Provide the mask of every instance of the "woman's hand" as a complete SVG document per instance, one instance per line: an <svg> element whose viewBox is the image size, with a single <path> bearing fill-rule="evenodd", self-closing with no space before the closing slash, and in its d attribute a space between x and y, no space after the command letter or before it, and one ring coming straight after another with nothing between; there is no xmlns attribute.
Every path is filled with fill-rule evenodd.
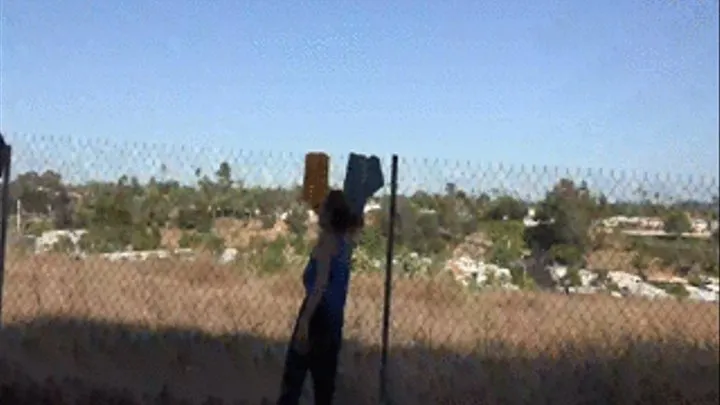
<svg viewBox="0 0 720 405"><path fill-rule="evenodd" d="M302 354L306 353L310 347L309 342L309 322L303 317L299 319L295 334L294 341L294 349L298 352Z"/></svg>

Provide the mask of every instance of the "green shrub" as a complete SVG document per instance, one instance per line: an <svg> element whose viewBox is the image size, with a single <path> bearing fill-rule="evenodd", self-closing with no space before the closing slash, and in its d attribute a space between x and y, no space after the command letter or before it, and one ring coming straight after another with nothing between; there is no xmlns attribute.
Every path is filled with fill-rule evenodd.
<svg viewBox="0 0 720 405"><path fill-rule="evenodd" d="M592 282L591 284L596 287L607 286L610 282L609 275L609 271L606 269L597 269L596 268L595 273L597 276Z"/></svg>
<svg viewBox="0 0 720 405"><path fill-rule="evenodd" d="M502 220L506 218L509 220L516 221L522 220L526 215L528 211L526 204L522 201L510 196L500 196L490 203L490 205L485 213L485 218L492 220Z"/></svg>
<svg viewBox="0 0 720 405"><path fill-rule="evenodd" d="M80 238L79 245L82 250L87 252L102 253L108 253L126 250L127 246L131 243L132 228L126 226L116 228L95 226L88 229L87 233Z"/></svg>
<svg viewBox="0 0 720 405"><path fill-rule="evenodd" d="M159 248L161 244L161 235L159 230L155 225L150 227L135 227L132 231L130 243L134 250L154 250Z"/></svg>
<svg viewBox="0 0 720 405"><path fill-rule="evenodd" d="M610 292L621 292L621 290L618 284L614 282L610 281L606 281L608 282L605 282L605 288Z"/></svg>
<svg viewBox="0 0 720 405"><path fill-rule="evenodd" d="M489 261L500 266L507 268L511 266L513 262L521 259L527 247L524 238L524 232L525 228L522 222L518 221L487 221L479 224L479 229L487 234L493 244L489 254Z"/></svg>
<svg viewBox="0 0 720 405"><path fill-rule="evenodd" d="M421 276L425 276L430 273L431 265L431 261L426 258L420 256L416 253L412 252L411 253L405 252L397 256L398 266L403 275L411 277Z"/></svg>
<svg viewBox="0 0 720 405"><path fill-rule="evenodd" d="M272 241L266 243L254 252L253 256L255 269L262 274L274 274L278 272L288 270L289 262L286 253L288 242L285 238L280 237Z"/></svg>
<svg viewBox="0 0 720 405"><path fill-rule="evenodd" d="M702 278L699 274L696 273L692 273L688 275L687 280L689 284L695 287L701 287L705 284Z"/></svg>
<svg viewBox="0 0 720 405"><path fill-rule="evenodd" d="M567 274L563 278L564 285L571 287L578 287L582 286L582 281L579 270L576 266L570 266L567 270Z"/></svg>
<svg viewBox="0 0 720 405"><path fill-rule="evenodd" d="M362 229L358 239L358 246L362 248L370 257L376 258L380 258L384 257L387 248L386 243L387 239L383 235L378 226L367 226Z"/></svg>
<svg viewBox="0 0 720 405"><path fill-rule="evenodd" d="M194 248L200 245L201 239L200 235L198 233L190 231L186 231L188 232L183 232L178 242L179 247L186 249L190 248Z"/></svg>
<svg viewBox="0 0 720 405"><path fill-rule="evenodd" d="M208 232L212 229L213 219L207 210L199 209L188 209L184 208L179 210L177 215L176 224L180 229L187 230L193 230L199 232Z"/></svg>
<svg viewBox="0 0 720 405"><path fill-rule="evenodd" d="M213 232L201 233L192 231L188 231L183 233L178 243L180 248L203 249L211 252L215 254L221 253L225 248L225 242L223 238Z"/></svg>
<svg viewBox="0 0 720 405"><path fill-rule="evenodd" d="M286 223L291 234L298 235L305 235L308 229L308 227L306 222L308 218L308 214L305 208L301 205L296 205L290 209L285 220Z"/></svg>
<svg viewBox="0 0 720 405"><path fill-rule="evenodd" d="M202 247L207 250L215 254L221 253L225 248L225 242L223 238L218 235L214 233L203 233L201 239Z"/></svg>
<svg viewBox="0 0 720 405"><path fill-rule="evenodd" d="M638 271L646 270L650 266L651 258L647 256L644 252L637 252L632 259L631 264L634 269Z"/></svg>
<svg viewBox="0 0 720 405"><path fill-rule="evenodd" d="M527 290L535 290L536 286L534 279L528 275L524 268L516 265L517 266L510 266L511 278L512 283L522 289Z"/></svg>
<svg viewBox="0 0 720 405"><path fill-rule="evenodd" d="M71 238L65 235L61 235L56 242L52 247L52 251L59 253L71 253L76 250L76 246L73 242Z"/></svg>
<svg viewBox="0 0 720 405"><path fill-rule="evenodd" d="M553 245L550 251L550 255L553 260L562 265L574 267L575 266L583 266L584 255L582 250L573 245L558 244L560 245Z"/></svg>
<svg viewBox="0 0 720 405"><path fill-rule="evenodd" d="M706 240L678 239L679 238L649 238L641 242L636 243L638 255L646 256L642 259L648 261L652 258L658 258L664 266L677 268L682 267L695 266L701 269L703 272L711 274L716 271L718 264L718 259L717 250L710 241Z"/></svg>
<svg viewBox="0 0 720 405"><path fill-rule="evenodd" d="M677 283L662 283L658 286L669 294L673 296L681 299L689 297L689 293L683 284Z"/></svg>
<svg viewBox="0 0 720 405"><path fill-rule="evenodd" d="M482 285L484 287L496 287L500 285L500 281L497 275L493 271L489 271L486 273L486 277Z"/></svg>
<svg viewBox="0 0 720 405"><path fill-rule="evenodd" d="M311 251L312 247L305 237L301 235L291 235L288 239L293 252L297 255L304 258L309 256Z"/></svg>
<svg viewBox="0 0 720 405"><path fill-rule="evenodd" d="M445 271L447 262L452 256L452 252L450 252L448 248L445 251L434 254L430 258L432 262L429 267L429 275L435 275ZM384 258L383 261L384 264Z"/></svg>
<svg viewBox="0 0 720 405"><path fill-rule="evenodd" d="M664 223L664 229L666 233L677 235L691 231L692 225L689 217L686 212L678 210L673 210L666 214L663 219Z"/></svg>
<svg viewBox="0 0 720 405"><path fill-rule="evenodd" d="M11 247L12 251L20 257L24 258L34 253L35 249L35 241L30 238L23 237L16 239L11 239Z"/></svg>
<svg viewBox="0 0 720 405"><path fill-rule="evenodd" d="M25 232L26 234L38 237L42 235L45 232L49 231L53 229L52 222L44 220L40 220L38 221L32 221L28 223L25 227Z"/></svg>
<svg viewBox="0 0 720 405"><path fill-rule="evenodd" d="M352 263L352 267L353 271L357 272L368 271L378 272L383 270L384 260L374 256L368 252L368 250L363 246L359 246L353 251Z"/></svg>
<svg viewBox="0 0 720 405"><path fill-rule="evenodd" d="M271 229L274 227L276 220L276 216L273 214L264 214L259 217L263 229Z"/></svg>
<svg viewBox="0 0 720 405"><path fill-rule="evenodd" d="M491 269L486 272L486 280L482 283L481 287L495 288L500 287L507 284L512 282L512 276L508 277L507 275L503 274L499 274Z"/></svg>

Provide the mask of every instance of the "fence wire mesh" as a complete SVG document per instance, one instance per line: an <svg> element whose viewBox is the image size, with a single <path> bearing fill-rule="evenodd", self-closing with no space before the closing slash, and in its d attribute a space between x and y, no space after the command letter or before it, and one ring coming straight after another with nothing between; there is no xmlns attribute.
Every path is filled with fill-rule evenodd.
<svg viewBox="0 0 720 405"><path fill-rule="evenodd" d="M568 403L675 403L717 400L708 378L706 388L691 392L696 381L674 379L675 371L690 364L718 365L718 356L696 348L718 346L718 184L715 178L695 178L616 171L581 170L416 160L401 161L395 274L392 313L391 380L392 398L403 398L399 403L441 403L448 398L464 403ZM634 387L625 391L623 384Z"/></svg>
<svg viewBox="0 0 720 405"><path fill-rule="evenodd" d="M716 403L718 395L718 180L626 172L490 165L400 158L389 360L389 399L396 404L553 403ZM277 394L286 345L304 293L300 279L317 231L317 221L299 201L304 155L248 152L197 145L134 144L14 135L8 255L3 292L2 382L24 380L28 392L4 391L6 395L74 396L97 405L111 398L161 394L165 401L211 397L208 403L270 403ZM377 403L389 191L388 185L366 206L365 225L353 256L353 271L338 384L338 404ZM33 386L20 375L40 365L55 381ZM331 185L341 187L347 156L332 155ZM390 179L390 158L383 159L386 179ZM122 387L124 391L100 391L102 386Z"/></svg>

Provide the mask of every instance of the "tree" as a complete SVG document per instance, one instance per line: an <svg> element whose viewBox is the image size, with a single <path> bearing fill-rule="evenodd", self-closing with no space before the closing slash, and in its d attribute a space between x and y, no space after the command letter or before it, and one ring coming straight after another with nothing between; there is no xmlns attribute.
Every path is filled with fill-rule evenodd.
<svg viewBox="0 0 720 405"><path fill-rule="evenodd" d="M228 162L222 161L219 166L215 173L219 185L226 189L232 185L232 172Z"/></svg>
<svg viewBox="0 0 720 405"><path fill-rule="evenodd" d="M522 220L527 214L528 210L526 204L510 196L501 196L490 203L490 206L485 214L486 219L495 220L511 220L515 221Z"/></svg>
<svg viewBox="0 0 720 405"><path fill-rule="evenodd" d="M15 180L10 184L10 192L11 198L15 201L20 201L23 212L34 214L48 214L55 210L62 209L67 209L69 203L67 187L63 184L61 174L51 170L47 170L41 174L34 171L19 174ZM15 209L15 204L12 204L11 209Z"/></svg>
<svg viewBox="0 0 720 405"><path fill-rule="evenodd" d="M416 207L410 199L404 196L398 196L396 203L396 210L394 239L397 246L404 249L423 254L438 252L447 245L446 238L448 234L445 226L452 227L455 219L451 216L443 217L447 209L447 202L443 196L434 200L433 205L438 206L436 211ZM383 238L388 238L389 220L389 215L381 215L379 219L379 228ZM388 212L389 200L383 199L381 203L381 212Z"/></svg>
<svg viewBox="0 0 720 405"><path fill-rule="evenodd" d="M527 246L523 238L524 226L521 222L515 221L503 221L499 222L486 222L481 230L487 233L492 241L492 246L490 249L490 260L491 262L507 268L513 267L522 256Z"/></svg>
<svg viewBox="0 0 720 405"><path fill-rule="evenodd" d="M394 224L394 234L395 242L400 246L406 246L412 239L413 233L416 229L417 217L419 213L410 200L404 196L397 196L396 203L396 214ZM389 215L382 215L380 218L380 228L384 237L388 237L390 226ZM389 212L388 208L390 199L384 198L381 201L381 212Z"/></svg>
<svg viewBox="0 0 720 405"><path fill-rule="evenodd" d="M440 233L445 235L448 239L456 242L460 240L464 237L463 232L463 222L462 214L466 214L463 205L453 197L448 197L440 200L437 212L437 218ZM425 217L428 215L422 215Z"/></svg>
<svg viewBox="0 0 720 405"><path fill-rule="evenodd" d="M36 232L56 228L83 228L89 231L84 243L96 250L108 251L127 248L148 249L159 246L161 233L167 228L178 228L199 238L210 237L217 217L258 218L267 227L274 225L277 218L284 213L291 232L297 235L306 235L307 211L297 203L299 187L246 186L241 180L235 179L229 163L221 162L205 173L198 168L196 181L190 184L168 178L167 167L160 167L161 176L147 180L129 174L112 181L91 181L76 184L66 183L57 171L20 173L11 184L12 198L20 201L27 218L31 217ZM666 220L667 230L676 234L691 229L687 213L710 220L718 216L717 196L711 201L687 199L670 207L662 204L658 193L638 191L643 201L609 201L606 196L593 197L584 182L562 179L536 204L539 226L526 228L520 221L527 213L527 203L504 193L494 199L488 193L479 194L464 191L454 183L447 183L444 191L432 192L417 191L411 197L399 196L397 203L396 242L401 251L423 254L444 253L469 235L496 225L502 232L491 236L497 243L490 253L495 263L515 264L528 247L542 251L557 262L577 267L592 247L588 232L597 218L615 214L637 215L656 213ZM384 250L388 227L388 196L379 198L383 207L376 220L366 227L363 237L380 255ZM716 230L712 237L713 252L703 247L704 256L689 261L716 263L718 244ZM293 238L288 241L304 243L304 238Z"/></svg>
<svg viewBox="0 0 720 405"><path fill-rule="evenodd" d="M482 208L488 205L491 201L491 197L486 193L482 193L477 197L474 202L476 207L478 208Z"/></svg>
<svg viewBox="0 0 720 405"><path fill-rule="evenodd" d="M436 201L434 197L428 193L424 191L417 191L410 197L410 201L411 201L413 205L421 209L436 209Z"/></svg>
<svg viewBox="0 0 720 405"><path fill-rule="evenodd" d="M457 191L457 187L455 183L450 182L445 184L445 190L446 196L451 198L455 197Z"/></svg>
<svg viewBox="0 0 720 405"><path fill-rule="evenodd" d="M607 196L603 193L604 194L600 194L597 200L597 212L598 216L602 217L606 217L612 215L612 207L608 200Z"/></svg>
<svg viewBox="0 0 720 405"><path fill-rule="evenodd" d="M530 228L526 233L526 238L529 246L551 253L556 260L565 264L572 265L579 265L589 245L589 231L593 221L597 216L597 205L590 193L586 183L582 182L578 187L571 179L561 179L546 195L545 199L541 203L535 217L542 222L539 226Z"/></svg>
<svg viewBox="0 0 720 405"><path fill-rule="evenodd" d="M666 233L677 235L683 234L691 231L692 225L688 216L686 213L680 210L673 210L667 214L663 219L664 223L664 229Z"/></svg>
<svg viewBox="0 0 720 405"><path fill-rule="evenodd" d="M411 234L409 242L407 245L413 251L426 255L441 252L447 245L446 241L441 230L440 214L424 213L417 216L414 229Z"/></svg>
<svg viewBox="0 0 720 405"><path fill-rule="evenodd" d="M74 204L68 192L64 187L58 193L54 210L53 211L53 224L56 229L64 229L73 228L75 224L73 216Z"/></svg>
<svg viewBox="0 0 720 405"><path fill-rule="evenodd" d="M360 234L360 240L358 245L362 247L363 251L367 253L371 258L376 259L384 258L384 255L386 247L386 238L383 237L381 229L375 224L366 224Z"/></svg>

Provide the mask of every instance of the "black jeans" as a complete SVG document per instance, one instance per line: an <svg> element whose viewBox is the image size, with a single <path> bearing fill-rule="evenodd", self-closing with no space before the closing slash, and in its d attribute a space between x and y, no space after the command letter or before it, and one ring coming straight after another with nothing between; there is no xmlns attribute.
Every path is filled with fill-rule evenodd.
<svg viewBox="0 0 720 405"><path fill-rule="evenodd" d="M301 396L306 375L309 370L313 383L315 405L331 405L334 397L338 359L341 343L340 335L337 331L337 326L333 324L324 303L321 303L316 310L311 319L308 328L308 340L309 348L305 353L299 353L295 348L295 337L297 326L296 322L289 348L287 352L282 380L280 397L277 403L279 405L297 405ZM300 312L304 309L306 302L303 302Z"/></svg>

